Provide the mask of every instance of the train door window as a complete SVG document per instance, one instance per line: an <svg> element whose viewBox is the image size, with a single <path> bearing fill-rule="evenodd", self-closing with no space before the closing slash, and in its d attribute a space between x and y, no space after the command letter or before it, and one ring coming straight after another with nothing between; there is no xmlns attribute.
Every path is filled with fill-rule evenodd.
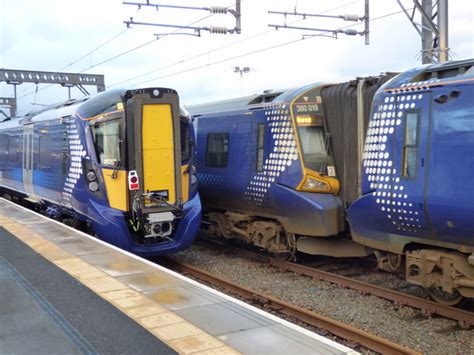
<svg viewBox="0 0 474 355"><path fill-rule="evenodd" d="M180 120L180 129L181 151L181 159L182 163L186 162L190 159L191 155L191 139L190 126L189 122L184 120Z"/></svg>
<svg viewBox="0 0 474 355"><path fill-rule="evenodd" d="M418 149L418 135L419 115L419 111L415 112L407 112L405 119L405 129L403 151L402 176L411 178L416 176L417 161Z"/></svg>
<svg viewBox="0 0 474 355"><path fill-rule="evenodd" d="M257 148L257 150L256 169L258 172L263 171L264 153L264 133L265 125L261 122L258 126Z"/></svg>
<svg viewBox="0 0 474 355"><path fill-rule="evenodd" d="M9 163L17 164L17 153L18 149L16 149L16 145L17 141L18 141L16 137L11 137L10 139L9 137L8 150L8 159Z"/></svg>
<svg viewBox="0 0 474 355"><path fill-rule="evenodd" d="M229 137L229 133L211 133L213 134L208 134L207 138L206 161L206 166L211 167L226 167L228 162L228 155Z"/></svg>
<svg viewBox="0 0 474 355"><path fill-rule="evenodd" d="M92 126L92 133L94 141L94 144L99 164L106 166L112 166L114 167L118 166L121 161L120 147L121 137L121 126L119 120L113 120L99 123Z"/></svg>
<svg viewBox="0 0 474 355"><path fill-rule="evenodd" d="M7 150L8 152L8 138L6 138L6 135L0 135L0 164L6 162L8 155Z"/></svg>
<svg viewBox="0 0 474 355"><path fill-rule="evenodd" d="M53 156L51 151L52 147L52 143L50 138L45 136L40 136L39 139L39 149L38 164L38 169L48 169L49 166L51 166L51 161Z"/></svg>

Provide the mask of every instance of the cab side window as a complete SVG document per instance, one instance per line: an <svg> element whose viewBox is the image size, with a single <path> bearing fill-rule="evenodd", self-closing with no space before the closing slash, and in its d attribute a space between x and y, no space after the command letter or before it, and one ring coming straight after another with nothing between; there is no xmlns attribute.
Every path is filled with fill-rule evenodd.
<svg viewBox="0 0 474 355"><path fill-rule="evenodd" d="M416 177L418 149L418 134L419 116L419 112L417 111L415 112L407 112L406 116L405 125L405 129L403 149L402 176L410 178Z"/></svg>
<svg viewBox="0 0 474 355"><path fill-rule="evenodd" d="M256 168L256 170L259 172L263 171L264 155L264 135L265 125L262 123L258 125L257 145Z"/></svg>
<svg viewBox="0 0 474 355"><path fill-rule="evenodd" d="M119 120L115 120L111 121L103 122L95 124L91 127L98 162L102 165L116 167L121 160L120 144L121 136L121 124Z"/></svg>
<svg viewBox="0 0 474 355"><path fill-rule="evenodd" d="M206 166L211 167L226 167L228 163L228 155L229 137L229 133L212 133L207 136L206 161Z"/></svg>

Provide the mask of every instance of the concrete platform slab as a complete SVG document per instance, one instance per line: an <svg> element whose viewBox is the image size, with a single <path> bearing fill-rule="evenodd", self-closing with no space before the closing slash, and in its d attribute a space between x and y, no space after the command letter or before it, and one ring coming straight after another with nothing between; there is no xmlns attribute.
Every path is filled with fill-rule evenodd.
<svg viewBox="0 0 474 355"><path fill-rule="evenodd" d="M39 343L50 344L50 348L44 348L46 352L72 353L86 349L92 353L156 353L160 354L177 353L212 354L356 354L352 350L325 338L244 303L158 265L116 248L78 231L6 201L0 198L0 256L39 293L45 298L70 326L70 331L66 331L44 313L6 272L5 265L0 273L0 298L8 297L2 291L16 296L9 302L0 302L0 352L29 351L28 344L20 344L19 339L27 339L28 332L45 336ZM31 310L39 327L32 330L10 329L12 313L20 323L25 321L23 308ZM83 337L83 343L69 336L75 332ZM16 331L20 332L17 339L11 335Z"/></svg>

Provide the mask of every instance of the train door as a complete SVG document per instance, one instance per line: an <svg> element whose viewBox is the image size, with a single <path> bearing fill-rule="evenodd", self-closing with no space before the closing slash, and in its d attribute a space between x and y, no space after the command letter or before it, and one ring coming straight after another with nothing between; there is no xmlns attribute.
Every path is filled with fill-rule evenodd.
<svg viewBox="0 0 474 355"><path fill-rule="evenodd" d="M23 147L22 160L23 182L24 190L29 198L33 198L34 194L33 179L33 164L34 140L33 138L34 134L33 125L29 124L24 126L23 133Z"/></svg>
<svg viewBox="0 0 474 355"><path fill-rule="evenodd" d="M395 135L393 151L394 155L390 198L391 202L391 213L393 221L398 230L416 234L423 230L430 229L426 203L426 183L428 171L428 152L431 115L431 92L408 93L397 96L395 117L384 120L389 123L381 128L389 134L393 126L395 130Z"/></svg>
<svg viewBox="0 0 474 355"><path fill-rule="evenodd" d="M268 144L266 147L264 142L268 141L267 137L270 133L268 123L259 114L260 112L263 116L263 111L255 111L250 121L250 125L246 130L250 129L250 134L248 134L248 141L245 153L247 157L247 187L245 192L249 205L247 208L253 209L268 208L272 203L270 199L269 189L270 185L270 177L265 170L264 165L266 164L265 157L268 153ZM243 138L240 142L244 142Z"/></svg>

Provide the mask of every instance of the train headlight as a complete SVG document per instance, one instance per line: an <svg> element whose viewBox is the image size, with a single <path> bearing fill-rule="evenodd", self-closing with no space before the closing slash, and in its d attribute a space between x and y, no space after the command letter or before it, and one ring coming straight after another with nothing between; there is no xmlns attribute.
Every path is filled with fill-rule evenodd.
<svg viewBox="0 0 474 355"><path fill-rule="evenodd" d="M88 187L90 191L95 192L99 190L99 186L97 182L93 181L88 184Z"/></svg>
<svg viewBox="0 0 474 355"><path fill-rule="evenodd" d="M326 182L319 180L309 176L308 175L302 187L303 189L308 190L329 191L330 187Z"/></svg>
<svg viewBox="0 0 474 355"><path fill-rule="evenodd" d="M86 176L86 179L90 182L94 181L98 178L97 177L94 171L89 171Z"/></svg>

